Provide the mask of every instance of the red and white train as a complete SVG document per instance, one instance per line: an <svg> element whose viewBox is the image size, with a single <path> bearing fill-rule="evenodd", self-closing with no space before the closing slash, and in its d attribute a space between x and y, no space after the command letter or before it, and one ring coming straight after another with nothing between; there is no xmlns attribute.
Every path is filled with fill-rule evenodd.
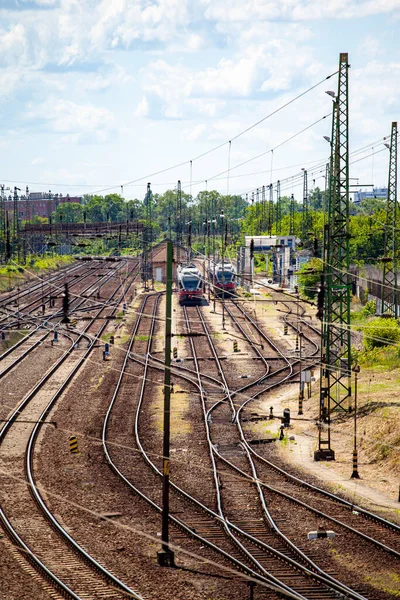
<svg viewBox="0 0 400 600"><path fill-rule="evenodd" d="M214 293L217 295L222 295L222 293L229 295L234 295L236 288L237 284L236 277L236 272L232 264L227 262L222 263L218 263L215 267L215 284Z"/></svg>
<svg viewBox="0 0 400 600"><path fill-rule="evenodd" d="M203 298L203 283L200 270L194 265L190 264L191 265L179 266L177 271L178 279L178 295L180 305L201 302Z"/></svg>

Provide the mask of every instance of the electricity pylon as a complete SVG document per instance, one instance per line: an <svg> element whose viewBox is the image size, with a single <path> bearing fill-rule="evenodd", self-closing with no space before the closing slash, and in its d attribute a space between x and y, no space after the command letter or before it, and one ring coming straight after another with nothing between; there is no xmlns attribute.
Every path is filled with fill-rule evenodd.
<svg viewBox="0 0 400 600"><path fill-rule="evenodd" d="M277 196L276 205L276 234L280 236L281 230L281 197L280 186L280 182L278 179L276 186L276 192Z"/></svg>
<svg viewBox="0 0 400 600"><path fill-rule="evenodd" d="M295 195L291 194L290 201L290 220L289 231L289 235L294 235L294 215L295 203L294 196Z"/></svg>
<svg viewBox="0 0 400 600"><path fill-rule="evenodd" d="M319 434L319 448L314 454L314 460L334 460L334 452L331 446L330 430L331 412L336 411L348 411L351 405L351 355L350 332L350 294L351 284L349 274L349 155L348 142L349 138L348 91L348 53L341 53L339 62L338 93L334 100L331 145L331 163L329 187L329 201L328 218L325 229L323 256L325 278L321 283L323 298L321 309L322 315L322 335Z"/></svg>
<svg viewBox="0 0 400 600"><path fill-rule="evenodd" d="M182 243L182 221L183 217L182 212L182 195L181 182L182 181L178 180L177 187L177 194L176 217L176 242L177 248L176 259L178 266L180 263L180 250Z"/></svg>
<svg viewBox="0 0 400 600"><path fill-rule="evenodd" d="M308 177L307 170L303 169L303 190L302 225L302 239L304 244L307 237L307 233L309 232L310 228L310 224L308 200Z"/></svg>
<svg viewBox="0 0 400 600"><path fill-rule="evenodd" d="M269 185L269 197L268 218L268 233L271 238L272 229L272 225L274 221L274 213L273 192L273 185L271 182Z"/></svg>
<svg viewBox="0 0 400 600"><path fill-rule="evenodd" d="M398 135L397 122L392 122L390 146L388 189L386 208L386 218L384 238L383 272L381 296L381 314L387 316L391 316L397 318L398 314L397 270L398 265L397 252L397 233L396 229L397 219L397 139Z"/></svg>
<svg viewBox="0 0 400 600"><path fill-rule="evenodd" d="M152 214L151 210L152 198L151 184L147 183L147 191L144 199L145 213L145 221L143 229L143 242L142 275L142 279L144 283L144 290L147 291L148 287L147 283L149 278L153 279L152 276L151 252L152 238Z"/></svg>

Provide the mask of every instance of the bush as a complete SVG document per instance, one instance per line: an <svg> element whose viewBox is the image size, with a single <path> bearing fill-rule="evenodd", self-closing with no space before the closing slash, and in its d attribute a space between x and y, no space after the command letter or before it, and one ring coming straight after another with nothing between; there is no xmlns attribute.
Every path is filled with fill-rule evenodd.
<svg viewBox="0 0 400 600"><path fill-rule="evenodd" d="M372 320L364 327L364 346L367 350L397 343L400 339L400 329L396 320L392 318L383 318L379 317Z"/></svg>
<svg viewBox="0 0 400 600"><path fill-rule="evenodd" d="M369 316L373 316L376 312L376 304L374 300L368 301L361 311L362 315L367 317Z"/></svg>

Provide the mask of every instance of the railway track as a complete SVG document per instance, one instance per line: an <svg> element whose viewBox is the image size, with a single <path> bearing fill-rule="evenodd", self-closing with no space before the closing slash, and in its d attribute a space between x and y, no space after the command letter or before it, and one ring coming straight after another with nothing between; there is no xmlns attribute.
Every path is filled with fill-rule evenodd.
<svg viewBox="0 0 400 600"><path fill-rule="evenodd" d="M38 571L45 576L64 598L143 598L92 558L59 523L46 506L40 487L36 485L33 470L35 440L53 406L88 358L107 325L106 319L101 325L97 320L101 315L115 314L117 307L108 308L114 297L119 303L126 293L126 287L132 283L132 272L129 272L126 283L123 279L116 285L108 300L92 317L82 331L70 333L72 342L56 363L52 365L42 378L20 403L0 432L0 459L2 464L1 517L3 527L11 538ZM90 338L89 347L77 349L76 342Z"/></svg>
<svg viewBox="0 0 400 600"><path fill-rule="evenodd" d="M257 460L260 466L263 481L268 481L270 485L270 491L277 494L281 491L280 499L285 498L296 504L296 497L298 507L301 503L318 517L330 522L332 526L340 526L349 532L356 533L365 541L379 548L395 558L400 558L400 526L349 502L342 498L307 482L274 464L246 441L249 450ZM239 418L244 417L249 401L238 410ZM304 324L309 326L313 333L316 329L303 320ZM240 312L245 313L244 307L239 306ZM250 400L254 399L260 394L255 394ZM285 321L290 316L290 312L285 317ZM252 320L251 316L247 315L248 319ZM296 327L293 321L291 326ZM253 326L258 327L255 322ZM260 335L265 335L262 331Z"/></svg>
<svg viewBox="0 0 400 600"><path fill-rule="evenodd" d="M232 387L232 374L228 365L220 361L209 326L200 309L186 310L186 331L201 333L204 337L188 337L190 352L184 363L173 364L173 382L184 382L201 401L204 421L195 433L205 439L199 455L202 466L215 467L203 480L209 489L196 491L186 484L186 473L175 465L171 489L171 512L172 540L177 553L184 553L187 540L192 539L206 548L239 584L242 577L257 582L260 592L269 590L267 598L290 597L299 600L339 597L374 600L375 596L365 594L361 587L355 590L335 579L336 574L328 560L324 563L316 551L309 559L303 551L306 545L295 535L280 514L294 509L298 515L311 514L325 524L333 511L327 499L336 507L335 495L327 493L323 499L312 491L313 486L288 473L268 459L261 446L256 449L250 444L248 419L251 414L251 401L298 375L300 366L295 356L287 360L284 352L275 347L277 357L271 364L254 343L255 335L250 333L259 326L242 306L227 300L225 304L226 313L241 337L245 338L256 357L257 375L243 385ZM122 369L103 426L103 447L107 460L114 472L156 515L162 511L158 501L161 473L161 453L156 436L148 435L146 414L149 398L162 383L163 362L153 350L161 330L158 312L159 294L151 294L144 299L126 351ZM136 446L139 452L129 457L132 464L128 469L119 449L113 446L117 422L112 418L116 402L132 402L130 377L141 378L139 398L135 397L133 409ZM360 537L373 548L378 545L369 538L375 530L375 537L395 531L382 523L376 528L376 522L366 514L364 520L372 525L369 533L352 531L345 518L350 514L355 526L360 523L360 515L352 512L353 507L340 501L335 528L347 529L349 535ZM319 349L311 332L309 337L304 334L306 355L311 363ZM284 317L295 331L300 320L290 312L290 305L286 305L288 312ZM396 557L397 549L381 542L381 551ZM273 343L260 328L256 338L263 337L266 346L273 350ZM211 355L204 357L206 339ZM196 369L186 366L192 360ZM199 354L204 360L200 368Z"/></svg>
<svg viewBox="0 0 400 600"><path fill-rule="evenodd" d="M45 321L48 325L44 327L43 320L36 325L34 330L5 351L0 357L0 379L7 374L26 358L35 350L49 337L50 333L57 331L61 323L62 312L56 308L53 313L47 316ZM76 294L72 299L70 305L70 314L73 315L76 311L81 310L84 306L96 292L94 290L94 282L92 282L82 290L80 294ZM113 274L108 273L101 278L101 286L109 281ZM87 276L86 272L82 279L78 279L80 284ZM63 330L60 330L60 334L63 335ZM88 298L83 297L84 293ZM24 319L26 315L21 316ZM95 280L98 281L97 275Z"/></svg>
<svg viewBox="0 0 400 600"><path fill-rule="evenodd" d="M302 565L286 554L273 548L265 542L253 536L228 519L221 509L221 500L217 500L219 514L207 508L179 487L173 484L172 488L179 496L203 512L202 516L190 514L185 510L185 521L181 519L177 522L175 517L171 516L172 523L183 531L188 528L191 535L198 535L198 530L205 531L204 542L210 544L207 536L216 536L220 544L222 540L221 529L234 545L242 560L231 554L219 548L219 551L226 559L229 555L237 567L254 576L258 574L258 580L270 585L275 585L280 594L287 594L292 597L303 598L308 596L302 593L306 590L312 596L324 598L335 597L339 589L346 592L348 597L361 598L362 596L331 580L327 586L328 579ZM148 376L152 335L154 331L154 319L151 326L144 360L140 362L144 365L143 383L139 401L136 408L135 429L136 442L141 453L146 462L158 476L162 474L149 453L145 450L140 437L139 422L146 383ZM159 506L151 499L149 491L143 492L129 481L114 462L107 444L107 433L109 416L112 410L111 405L103 430L103 442L107 458L114 471L125 480L132 490L152 505L155 510L160 510ZM308 579L307 583L297 581L298 590L290 587L283 579L288 578L288 571L282 575L282 559L289 565L288 570L295 569L296 575L292 574L292 579L299 579L298 568L303 573L303 577ZM281 580L271 573L271 563L276 562L276 570L281 576ZM198 389L203 396L203 387L200 379ZM118 387L113 401L117 398L120 387ZM134 335L128 351L131 352ZM218 478L216 488L219 497ZM156 302L154 307L154 317L156 312ZM192 352L195 357L195 350L193 345ZM214 522L212 528L210 516ZM315 589L311 590L312 586L314 581ZM197 376L201 375L197 368ZM224 389L228 389L225 382ZM252 545L252 552L248 549ZM124 375L122 371L121 382ZM214 531L217 524L218 530ZM214 477L218 477L215 471ZM145 487L152 485L147 483ZM246 539L246 545L242 542Z"/></svg>

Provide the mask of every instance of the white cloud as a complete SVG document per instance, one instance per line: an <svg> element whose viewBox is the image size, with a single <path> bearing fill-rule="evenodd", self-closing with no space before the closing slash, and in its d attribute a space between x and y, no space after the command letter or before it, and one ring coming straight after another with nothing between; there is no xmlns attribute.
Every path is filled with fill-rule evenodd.
<svg viewBox="0 0 400 600"><path fill-rule="evenodd" d="M65 135L65 141L75 142L86 141L95 141L101 143L106 142L115 127L115 118L109 110L91 105L84 105L61 99L57 100L53 99L48 100L42 104L35 107L31 106L25 117L29 120L39 120L45 122L50 130L56 133Z"/></svg>
<svg viewBox="0 0 400 600"><path fill-rule="evenodd" d="M321 19L338 19L359 18L389 12L400 8L398 0L364 0L360 2L356 0L332 0L325 2L318 0L232 0L228 2L221 0L202 0L206 16L209 20L232 22L248 22L256 20L270 20L281 19L307 21Z"/></svg>
<svg viewBox="0 0 400 600"><path fill-rule="evenodd" d="M144 117L148 116L149 112L149 107L148 102L145 95L142 99L136 109L134 113L134 116L139 117Z"/></svg>
<svg viewBox="0 0 400 600"><path fill-rule="evenodd" d="M187 130L186 136L187 140L192 141L196 141L201 138L202 134L206 131L207 127L207 125L203 123L197 125L192 129L188 131Z"/></svg>

